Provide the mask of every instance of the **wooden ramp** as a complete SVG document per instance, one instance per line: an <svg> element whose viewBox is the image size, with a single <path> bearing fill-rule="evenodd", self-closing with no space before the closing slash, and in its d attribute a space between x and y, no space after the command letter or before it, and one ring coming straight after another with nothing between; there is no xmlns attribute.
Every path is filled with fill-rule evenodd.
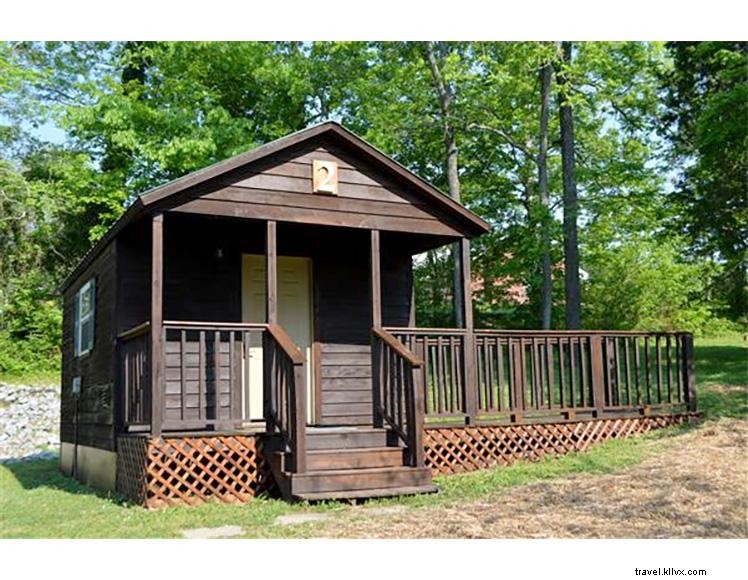
<svg viewBox="0 0 748 580"><path fill-rule="evenodd" d="M370 427L317 427L307 429L307 470L303 473L293 473L286 468L287 463L293 460L291 454L282 449L280 439L275 437L265 443L265 451L269 458L273 473L285 500L318 500L368 498L437 492L437 488L433 485L430 468L407 466L404 448L400 446L394 433L386 429Z"/></svg>

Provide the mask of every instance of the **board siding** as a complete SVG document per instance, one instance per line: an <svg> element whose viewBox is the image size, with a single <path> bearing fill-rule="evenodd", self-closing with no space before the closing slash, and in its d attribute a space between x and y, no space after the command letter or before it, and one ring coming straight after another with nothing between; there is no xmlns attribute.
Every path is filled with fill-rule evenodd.
<svg viewBox="0 0 748 580"><path fill-rule="evenodd" d="M170 209L176 212L359 228L419 233L458 238L462 235L459 227L451 217L445 215L384 172L330 143L317 141L300 148L285 151L278 155L223 176L196 192L186 194L171 202ZM337 162L339 169L338 195L313 194L312 163L315 159Z"/></svg>
<svg viewBox="0 0 748 580"><path fill-rule="evenodd" d="M116 263L117 259L116 242L112 241L63 294L63 323L60 434L61 441L108 450L115 450L114 423L115 402L114 389L116 357L114 353L115 335L115 306L117 299ZM94 346L91 351L82 357L74 357L73 332L75 294L81 286L94 276L96 281ZM81 376L81 391L78 397L72 395L72 381L75 376ZM78 427L76 436L76 406L77 404Z"/></svg>

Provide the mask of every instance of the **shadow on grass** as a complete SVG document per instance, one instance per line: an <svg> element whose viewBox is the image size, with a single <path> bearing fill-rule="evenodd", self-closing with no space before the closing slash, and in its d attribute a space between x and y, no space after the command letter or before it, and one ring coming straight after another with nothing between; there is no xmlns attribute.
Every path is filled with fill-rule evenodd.
<svg viewBox="0 0 748 580"><path fill-rule="evenodd" d="M723 417L732 418L746 418L748 414L748 349L742 346L730 345L697 345L695 355L695 368L697 383L697 408L705 413L706 418L715 419Z"/></svg>
<svg viewBox="0 0 748 580"><path fill-rule="evenodd" d="M738 385L745 385L748 381L748 349L742 346L724 345L710 345L708 346L697 346L695 350L695 366L697 381L701 384L716 383Z"/></svg>
<svg viewBox="0 0 748 580"><path fill-rule="evenodd" d="M96 489L77 481L60 470L58 459L38 459L32 460L3 463L0 467L7 469L24 489L29 490L41 488L54 490L76 495L87 495L105 499L120 505L129 505L127 501L115 493Z"/></svg>

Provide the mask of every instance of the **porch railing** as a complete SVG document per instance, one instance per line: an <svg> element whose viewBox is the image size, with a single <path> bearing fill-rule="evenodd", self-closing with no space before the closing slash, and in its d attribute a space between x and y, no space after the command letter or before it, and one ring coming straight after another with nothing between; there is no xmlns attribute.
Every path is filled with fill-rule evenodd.
<svg viewBox="0 0 748 580"><path fill-rule="evenodd" d="M374 387L375 423L379 426L385 422L402 439L406 446L410 465L416 467L424 466L423 436L424 412L423 390L417 386L422 383L422 373L424 362L394 336L384 329L376 327L372 329L372 354Z"/></svg>
<svg viewBox="0 0 748 580"><path fill-rule="evenodd" d="M163 430L185 430L212 427L218 429L236 428L243 420L242 405L242 389L248 370L249 348L254 338L258 344L266 327L262 324L240 324L167 321L163 326L163 405Z"/></svg>
<svg viewBox="0 0 748 580"><path fill-rule="evenodd" d="M387 328L400 341L424 361L421 387L427 419L434 421L508 420L516 422L535 417L569 419L579 415L598 416L635 412L641 414L666 410L696 410L693 370L693 338L689 333L667 332L662 333L583 331L509 331L475 330L473 353L466 352L466 331L449 329ZM473 365L473 373L467 373L467 365ZM475 376L474 384L468 384L469 376ZM473 409L469 408L470 400L475 401Z"/></svg>
<svg viewBox="0 0 748 580"><path fill-rule="evenodd" d="M160 361L162 381L157 387L156 401L160 401L162 418L160 429L150 429L154 399L151 377L153 362L150 357L153 328L146 322L118 335L119 371L119 390L121 394L121 421L123 429L129 431L174 431L235 429L246 421L244 410L248 392L245 388L255 375L250 368L251 348L262 348L263 370L264 416L268 430L280 433L294 460L288 467L295 471L305 471L306 392L303 354L279 325L181 321L165 321L160 329L163 355Z"/></svg>
<svg viewBox="0 0 748 580"><path fill-rule="evenodd" d="M150 324L147 322L136 326L118 336L119 370L119 381L122 388L122 419L125 424L134 428L146 426L150 423L151 410L150 363Z"/></svg>
<svg viewBox="0 0 748 580"><path fill-rule="evenodd" d="M263 346L264 358L264 387L265 415L269 432L279 432L282 436L287 449L291 452L292 465L286 464L285 468L296 473L306 472L306 399L304 357L299 349L280 325L269 324L265 333Z"/></svg>

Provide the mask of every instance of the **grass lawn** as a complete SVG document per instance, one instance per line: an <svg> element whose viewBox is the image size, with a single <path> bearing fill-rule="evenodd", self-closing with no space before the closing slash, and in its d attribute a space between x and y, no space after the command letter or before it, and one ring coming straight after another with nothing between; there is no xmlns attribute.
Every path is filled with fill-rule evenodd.
<svg viewBox="0 0 748 580"><path fill-rule="evenodd" d="M344 512L353 508L345 504L333 502L313 505L289 505L282 501L258 498L244 505L231 506L212 503L193 508L174 508L152 511L125 504L115 498L97 493L59 474L55 460L0 465L0 537L28 538L179 537L183 529L231 525L241 526L247 537L303 537L314 535L315 525L281 526L273 524L277 516L301 512L328 513ZM585 453L576 453L562 457L461 475L435 478L441 492L435 495L379 500L368 503L374 506L404 505L415 508L421 506L455 505L468 500L491 500L511 487L583 473L599 474L615 472L638 464L647 458L665 451L677 439L671 436L689 427L655 432L643 437L604 443ZM748 347L740 336L722 339L696 340L696 358L699 405L710 421L724 417L743 418L748 414Z"/></svg>
<svg viewBox="0 0 748 580"><path fill-rule="evenodd" d="M59 370L54 371L44 371L20 373L0 373L0 383L15 385L40 385L44 386L51 385L59 385L61 374Z"/></svg>

